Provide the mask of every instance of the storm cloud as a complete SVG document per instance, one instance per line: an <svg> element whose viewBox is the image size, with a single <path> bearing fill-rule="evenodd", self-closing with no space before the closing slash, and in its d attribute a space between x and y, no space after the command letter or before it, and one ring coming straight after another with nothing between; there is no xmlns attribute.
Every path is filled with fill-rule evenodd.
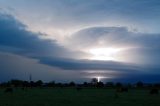
<svg viewBox="0 0 160 106"><path fill-rule="evenodd" d="M104 69L104 70L108 69L112 69L115 65L118 66L122 63L119 63L119 64L112 62L108 62L107 64L106 64L106 62L95 62L87 60L83 60L67 59L72 57L67 57L65 56L70 56L70 53L73 53L74 56L74 52L68 52L70 51L64 48L65 47L60 46L54 41L45 40L38 37L40 33L34 33L26 30L26 26L18 21L13 17L11 15L5 14L1 14L0 22L0 26L1 30L0 31L1 35L0 36L0 48L1 52L7 52L24 56L31 58L35 58L39 60L40 62L41 63L58 67L65 69L84 70L91 70ZM118 67L122 70L124 68Z"/></svg>
<svg viewBox="0 0 160 106"><path fill-rule="evenodd" d="M129 79L132 75L133 79L146 79L147 76L154 76L158 77L160 73L160 62L159 64L160 57L160 41L159 22L160 13L159 8L160 2L156 0L147 1L145 0L109 0L83 0L79 1L75 0L71 0L67 1L63 0L39 0L39 3L35 0L15 0L13 3L8 0L0 0L0 12L0 23L0 67L2 78L3 79L14 76L21 76L21 74L16 74L24 71L30 73L32 72L40 78L44 75L46 69L45 79L48 76L52 77L53 74L58 80L58 76L69 78L69 76L74 76L73 80L78 76L89 76L91 71L93 76L94 75L98 74L106 76L110 72L112 77L117 76L114 72L123 74L122 77ZM114 55L112 53L111 56L115 56L115 60L100 60L92 59L97 55L90 51L101 48L105 48L120 49L122 50ZM29 71L21 66L28 66ZM40 74L38 74L38 70L42 70ZM102 53L102 58L106 54ZM107 72L105 74L101 71Z"/></svg>

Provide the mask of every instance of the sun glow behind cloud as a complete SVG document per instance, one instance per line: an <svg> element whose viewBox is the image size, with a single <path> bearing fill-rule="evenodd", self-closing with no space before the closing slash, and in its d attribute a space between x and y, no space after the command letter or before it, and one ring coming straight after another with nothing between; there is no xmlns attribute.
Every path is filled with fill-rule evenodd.
<svg viewBox="0 0 160 106"><path fill-rule="evenodd" d="M119 72L112 70L84 70L86 71L81 71L81 73L79 74L84 75L83 78L86 78L90 80L94 78L95 78L99 81L97 82L101 81L104 81L109 80L107 81L114 79L114 78L118 78L124 75L125 74L127 73L125 72Z"/></svg>
<svg viewBox="0 0 160 106"><path fill-rule="evenodd" d="M122 51L124 49L120 48L93 48L95 49L91 49L89 50L90 54L94 55L89 59L94 60L117 60L117 57L118 53Z"/></svg>

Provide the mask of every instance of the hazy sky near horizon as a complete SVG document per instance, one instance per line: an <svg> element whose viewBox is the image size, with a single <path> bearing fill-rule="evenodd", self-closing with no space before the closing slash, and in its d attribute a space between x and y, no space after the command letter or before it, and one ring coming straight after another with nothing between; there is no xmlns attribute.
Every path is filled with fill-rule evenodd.
<svg viewBox="0 0 160 106"><path fill-rule="evenodd" d="M41 79L45 81L50 81L52 80L65 82L68 81L84 81L94 77L101 77L101 80L107 80L138 81L140 80L154 82L158 82L160 78L160 29L160 0L13 0L0 0L0 80L4 81L12 79L21 79L28 80L30 74L33 74L33 80Z"/></svg>

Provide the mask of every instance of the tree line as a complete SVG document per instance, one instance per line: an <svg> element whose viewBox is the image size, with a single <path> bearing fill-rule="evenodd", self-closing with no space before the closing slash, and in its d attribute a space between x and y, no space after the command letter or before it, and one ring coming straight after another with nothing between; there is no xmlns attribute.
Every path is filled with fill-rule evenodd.
<svg viewBox="0 0 160 106"><path fill-rule="evenodd" d="M89 82L84 82L81 84L76 83L73 81L72 81L68 83L57 83L54 81L49 82L45 83L41 80L35 81L30 81L16 80L18 79L11 80L7 82L0 83L0 87L96 87L101 88L106 87L110 88L109 87L115 88L120 87L135 88L133 87L140 88L155 87L160 88L160 83L148 83L148 84L141 82L143 81L138 81L138 82L133 84L129 83L125 84L127 83L115 82L107 82L105 83L101 81L97 82L99 81L95 78L94 78Z"/></svg>

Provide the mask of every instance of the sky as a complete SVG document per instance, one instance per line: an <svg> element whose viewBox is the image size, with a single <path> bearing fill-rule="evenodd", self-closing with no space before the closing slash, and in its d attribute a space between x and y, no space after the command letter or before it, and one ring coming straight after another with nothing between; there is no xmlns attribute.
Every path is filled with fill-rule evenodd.
<svg viewBox="0 0 160 106"><path fill-rule="evenodd" d="M154 82L160 82L160 29L160 0L13 0L0 0L0 82L7 81L13 79L29 80L29 76L32 75L32 80L37 80L63 82L68 82L72 81L79 82L89 81L93 78L100 78L100 80L105 82L110 81L137 82L135 81Z"/></svg>

